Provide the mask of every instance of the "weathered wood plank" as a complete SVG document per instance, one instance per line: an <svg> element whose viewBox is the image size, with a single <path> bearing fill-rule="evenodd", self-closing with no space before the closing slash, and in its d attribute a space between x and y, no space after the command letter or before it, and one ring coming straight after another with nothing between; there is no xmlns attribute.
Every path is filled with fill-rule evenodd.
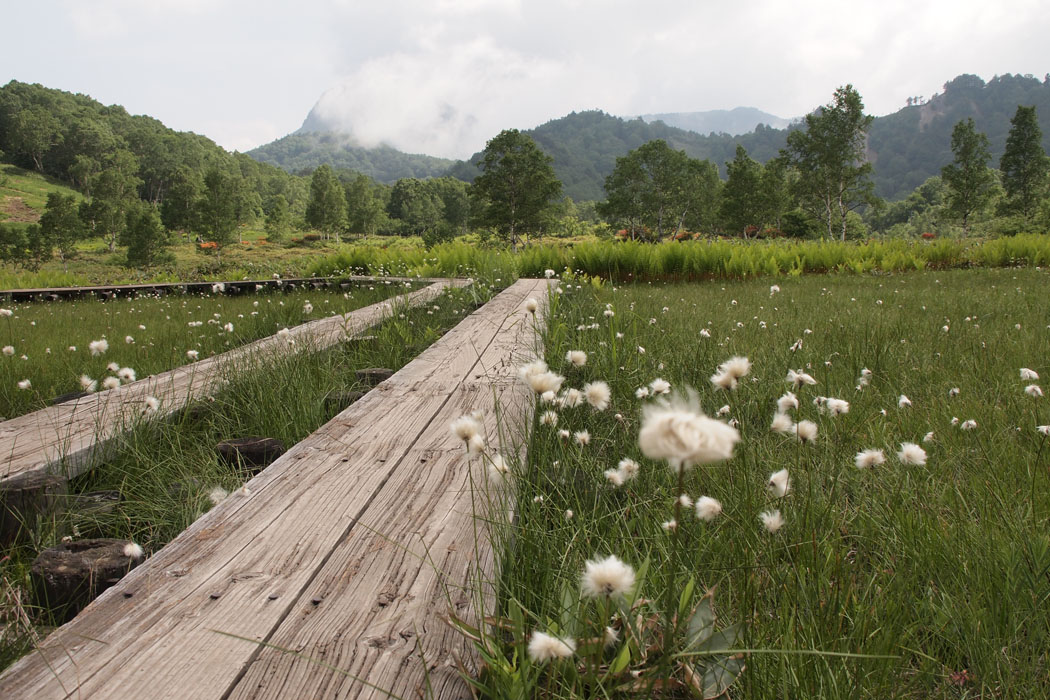
<svg viewBox="0 0 1050 700"><path fill-rule="evenodd" d="M420 305L434 299L449 285L463 285L462 280L437 282L420 290L338 316L316 320L290 329L288 337L294 344L276 336L261 339L227 352L113 389L47 408L0 423L0 452L6 460L0 468L0 482L26 472L45 470L69 476L79 474L92 466L101 458L108 443L142 415L146 397L153 396L161 401L158 417L182 408L193 398L201 398L216 391L227 368L246 359L274 352L296 352L305 348L317 350L331 346L381 321L394 303Z"/></svg>
<svg viewBox="0 0 1050 700"><path fill-rule="evenodd" d="M455 643L436 622L441 585L432 570L391 542L429 542L450 582L471 583L468 573L477 556L482 577L492 566L483 542L476 555L466 469L447 427L449 420L479 405L491 406L493 390L512 391L503 377L515 364L508 356L520 342L527 315L520 308L526 296L535 295L546 283L520 281L463 322L407 366L276 461L248 484L249 495L236 494L220 504L45 641L42 647L0 676L0 697L225 697L231 694L312 697L314 688L351 697L369 689L314 665L283 669L286 658L217 631L261 641L282 639L316 650L332 649L333 658L357 660L378 678L414 688L422 684L423 664L412 657L417 647L399 644L367 656L355 651L356 644L389 638L405 628L391 624L391 616L417 615L416 635L426 632L425 657L437 659L443 687L457 688L446 651ZM371 614L354 617L353 639L344 630L361 596L372 596L373 583L396 582L389 602ZM297 691L272 691L286 682L290 676ZM377 529L390 539L372 537Z"/></svg>

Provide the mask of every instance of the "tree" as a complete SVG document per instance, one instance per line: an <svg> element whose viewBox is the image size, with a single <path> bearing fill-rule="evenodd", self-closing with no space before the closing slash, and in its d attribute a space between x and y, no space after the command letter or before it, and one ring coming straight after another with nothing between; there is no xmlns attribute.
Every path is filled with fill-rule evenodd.
<svg viewBox="0 0 1050 700"><path fill-rule="evenodd" d="M137 177L138 161L134 154L126 150L118 150L107 158L102 169L91 178L89 189L92 194L91 200L81 208L81 213L92 236L102 236L108 241L109 251L113 252L126 224L128 210L138 200L137 189L143 182Z"/></svg>
<svg viewBox="0 0 1050 700"><path fill-rule="evenodd" d="M805 129L793 130L788 135L786 148L780 153L799 173L796 190L803 207L824 224L829 238L833 237L834 225L841 224L841 237L845 240L847 229L846 214L863 203L872 199L873 187L869 179L872 165L864 160L865 137L873 118L863 113L863 104L859 94L850 84L835 90L833 102L805 116Z"/></svg>
<svg viewBox="0 0 1050 700"><path fill-rule="evenodd" d="M312 227L322 232L326 237L334 235L338 241L340 231L344 228L346 220L346 202L344 190L328 165L322 165L314 171L311 181L310 194L306 210L306 222Z"/></svg>
<svg viewBox="0 0 1050 700"><path fill-rule="evenodd" d="M718 180L717 169L709 162L690 158L684 152L671 149L664 140L653 140L617 159L613 172L606 178L605 187L608 199L599 206L599 213L611 224L624 226L634 239L645 229L651 230L658 239L667 233L677 234L687 224L701 226L711 224L712 212L717 212Z"/></svg>
<svg viewBox="0 0 1050 700"><path fill-rule="evenodd" d="M43 158L51 148L61 142L62 135L60 122L45 107L33 105L17 112L12 119L12 129L7 137L16 151L31 159L37 171L44 172Z"/></svg>
<svg viewBox="0 0 1050 700"><path fill-rule="evenodd" d="M349 232L370 235L376 234L386 221L386 212L382 197L378 193L373 181L367 175L359 174L345 186L345 195L347 206L347 228Z"/></svg>
<svg viewBox="0 0 1050 700"><path fill-rule="evenodd" d="M968 234L970 217L986 207L995 193L995 174L986 166L990 158L988 139L984 133L977 132L973 118L967 118L956 123L952 133L951 146L954 156L953 162L941 168L942 178L949 189L947 205L948 211L962 220L964 235Z"/></svg>
<svg viewBox="0 0 1050 700"><path fill-rule="evenodd" d="M58 249L60 258L68 269L68 259L75 253L75 243L83 238L84 230L79 214L75 195L64 195L54 192L48 194L45 210L39 221L41 237L45 247Z"/></svg>
<svg viewBox="0 0 1050 700"><path fill-rule="evenodd" d="M240 216L243 209L239 202L241 198L241 184L239 178L223 169L214 166L207 171L204 177L202 196L198 200L191 230L198 234L204 241L215 243L221 259L221 249L233 241L233 236L240 223Z"/></svg>
<svg viewBox="0 0 1050 700"><path fill-rule="evenodd" d="M127 246L127 263L129 267L137 267L147 269L157 264L173 258L166 250L170 243L170 238L161 221L155 207L142 203L136 203L127 211L127 220L120 243Z"/></svg>
<svg viewBox="0 0 1050 700"><path fill-rule="evenodd" d="M1020 213L1026 224L1037 210L1047 191L1047 178L1050 162L1041 144L1042 135L1037 119L1035 106L1018 106L1011 123L1004 153L1000 162L1002 182L1006 194L1005 211Z"/></svg>
<svg viewBox="0 0 1050 700"><path fill-rule="evenodd" d="M428 182L413 178L402 178L397 181L393 187L387 209L390 216L401 222L401 234L406 235L418 235L422 236L431 232L442 223L444 215L444 206L442 200Z"/></svg>
<svg viewBox="0 0 1050 700"><path fill-rule="evenodd" d="M766 223L763 218L765 213L762 198L761 186L763 170L761 164L751 158L744 147L738 143L734 160L726 163L728 177L723 190L721 205L721 213L726 229L730 231L738 232L746 238L748 229L752 227L757 231Z"/></svg>
<svg viewBox="0 0 1050 700"><path fill-rule="evenodd" d="M514 129L503 131L488 142L477 165L483 172L475 180L471 189L475 204L473 209L479 223L495 230L497 234L516 248L520 235L542 231L549 221L554 201L561 193L562 185L555 175L550 157L542 152L531 137Z"/></svg>
<svg viewBox="0 0 1050 700"><path fill-rule="evenodd" d="M204 184L200 173L186 166L179 166L173 173L160 210L161 221L169 231L187 231L193 228L194 218L198 210L198 204Z"/></svg>
<svg viewBox="0 0 1050 700"><path fill-rule="evenodd" d="M267 240L272 243L279 243L283 241L286 236L291 224L291 218L288 206L287 201L283 194L277 194L272 201L269 210L266 215L264 227L266 234Z"/></svg>

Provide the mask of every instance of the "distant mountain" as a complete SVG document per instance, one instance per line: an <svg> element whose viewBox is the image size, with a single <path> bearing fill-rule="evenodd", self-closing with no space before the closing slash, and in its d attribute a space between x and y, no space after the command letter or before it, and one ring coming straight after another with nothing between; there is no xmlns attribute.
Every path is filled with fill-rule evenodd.
<svg viewBox="0 0 1050 700"><path fill-rule="evenodd" d="M407 154L385 145L370 148L358 145L350 135L330 132L319 132L306 130L311 123L309 116L300 130L282 138L247 152L249 156L261 162L274 165L292 173L309 173L321 164L327 164L335 168L349 169L365 174L380 182L392 183L401 178L412 177L417 178L438 177L446 173L456 161L424 155Z"/></svg>
<svg viewBox="0 0 1050 700"><path fill-rule="evenodd" d="M639 115L641 119L647 123L661 121L666 125L702 134L728 134L734 136L750 133L760 124L780 129L787 128L792 121L750 107L738 107L731 110L712 110L708 111L650 114Z"/></svg>
<svg viewBox="0 0 1050 700"><path fill-rule="evenodd" d="M725 177L725 162L733 158L737 142L745 147L753 158L763 163L776 156L785 145L788 129L797 127L784 124L784 120L748 107L725 111L645 115L639 118L622 118L599 111L575 112L527 131L554 161L554 169L564 185L564 193L578 201L604 199L604 180L615 166L615 159L653 139L662 139L691 156L713 161ZM962 75L944 84L944 91L922 104L910 105L892 114L874 119L869 133L867 156L874 166L873 178L878 195L889 200L900 199L951 161L950 139L953 126L960 120L973 116L978 128L990 138L992 167L996 167L1004 149L1010 121L1018 105L1036 105L1045 147L1050 151L1050 75L1042 81L1033 77L1007 74L986 82L975 75ZM324 124L311 113L300 131L248 153L254 157L293 172L310 171L322 162L363 172L386 183L400 178L452 175L470 182L478 173L476 166L480 153L462 162L401 153L390 147L362 148L346 135L310 132ZM758 123L746 132L733 135L737 118Z"/></svg>

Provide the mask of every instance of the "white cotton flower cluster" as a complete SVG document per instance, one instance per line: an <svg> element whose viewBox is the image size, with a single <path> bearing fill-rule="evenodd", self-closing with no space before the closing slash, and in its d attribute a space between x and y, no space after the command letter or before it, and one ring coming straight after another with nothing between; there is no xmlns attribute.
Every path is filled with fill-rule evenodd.
<svg viewBox="0 0 1050 700"><path fill-rule="evenodd" d="M556 395L565 379L565 377L549 371L547 364L541 360L536 360L519 368L519 377L537 394L543 395L549 392Z"/></svg>
<svg viewBox="0 0 1050 700"><path fill-rule="evenodd" d="M751 369L751 362L747 357L739 356L735 356L719 365L716 373L709 378L712 384L724 390L735 390L739 384L739 380L748 374Z"/></svg>
<svg viewBox="0 0 1050 700"><path fill-rule="evenodd" d="M813 401L814 405L818 407L819 411L823 414L833 416L838 416L849 412L850 408L849 402L841 399L829 397L818 396Z"/></svg>
<svg viewBox="0 0 1050 700"><path fill-rule="evenodd" d="M725 423L705 416L700 409L696 393L691 391L686 396L676 395L669 401L662 399L645 407L639 437L639 444L644 455L652 459L666 460L672 468L679 471L691 466L725 460L732 456L734 446L740 439L739 431Z"/></svg>
<svg viewBox="0 0 1050 700"><path fill-rule="evenodd" d="M483 433L484 427L479 414L473 413L456 418L450 425L450 430L455 436L464 442L468 454L473 455L482 453L487 445Z"/></svg>
<svg viewBox="0 0 1050 700"><path fill-rule="evenodd" d="M800 369L798 370L789 370L785 381L792 384L795 389L797 389L803 385L814 385L818 383L812 376Z"/></svg>
<svg viewBox="0 0 1050 700"><path fill-rule="evenodd" d="M604 475L607 481L612 485L618 487L635 478L639 472L640 468L639 464L635 460L628 458L624 458L620 460L616 469L605 470Z"/></svg>
<svg viewBox="0 0 1050 700"><path fill-rule="evenodd" d="M587 352L580 350L569 350L566 354L566 361L576 367L583 367L587 361Z"/></svg>

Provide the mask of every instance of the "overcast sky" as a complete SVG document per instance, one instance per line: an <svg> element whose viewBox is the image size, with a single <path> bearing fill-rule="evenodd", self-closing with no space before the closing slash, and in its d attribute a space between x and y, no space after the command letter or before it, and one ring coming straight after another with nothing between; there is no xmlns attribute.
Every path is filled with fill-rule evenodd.
<svg viewBox="0 0 1050 700"><path fill-rule="evenodd" d="M466 158L503 128L530 128L574 110L600 109L616 115L754 107L790 119L829 101L836 86L852 82L862 95L869 113L883 115L900 109L908 96L929 96L958 74L1030 73L1040 77L1050 70L1050 3L1045 0L735 0L366 0L34 0L8 4L0 48L0 81L17 80L87 94L106 104L123 104L131 113L152 115L174 129L202 133L228 149L247 150L296 130L316 102L325 116L346 123L363 143L387 142L405 151Z"/></svg>

